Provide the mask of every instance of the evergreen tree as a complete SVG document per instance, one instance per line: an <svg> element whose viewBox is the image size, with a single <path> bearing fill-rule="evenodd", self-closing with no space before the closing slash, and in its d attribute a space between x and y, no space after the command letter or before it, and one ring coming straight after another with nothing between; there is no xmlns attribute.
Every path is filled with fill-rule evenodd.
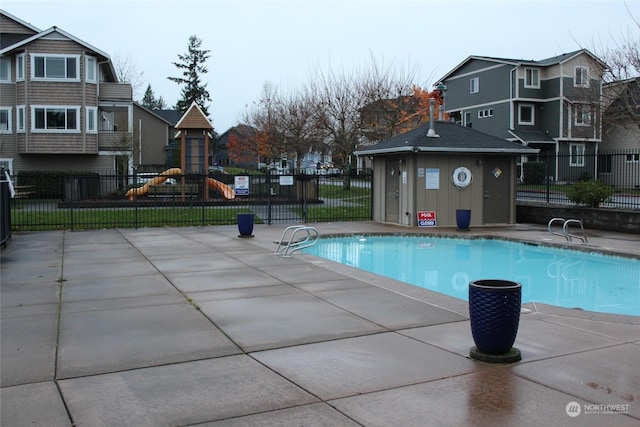
<svg viewBox="0 0 640 427"><path fill-rule="evenodd" d="M188 53L180 55L178 55L179 62L172 62L176 67L182 71L182 77L168 77L168 79L183 86L181 92L181 98L177 102L175 108L183 113L188 109L190 105L194 102L208 115L208 107L206 103L211 101L210 96L206 88L207 84L202 82L201 76L209 71L204 64L209 57L210 51L202 49L202 40L193 34L189 39Z"/></svg>
<svg viewBox="0 0 640 427"><path fill-rule="evenodd" d="M167 108L166 103L162 97L156 98L150 84L149 84L146 90L143 98L141 102L141 105L151 110L163 110Z"/></svg>

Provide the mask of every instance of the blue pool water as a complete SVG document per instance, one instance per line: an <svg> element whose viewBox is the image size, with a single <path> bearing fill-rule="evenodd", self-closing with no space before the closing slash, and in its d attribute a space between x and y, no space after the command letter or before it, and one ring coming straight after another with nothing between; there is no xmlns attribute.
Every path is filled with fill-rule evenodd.
<svg viewBox="0 0 640 427"><path fill-rule="evenodd" d="M614 314L640 315L640 260L593 253L491 239L467 239L409 236L351 236L336 238L323 238L314 246L303 250L304 252L461 299L468 300L468 282L480 279L500 279L516 281L522 284L522 303L533 302Z"/></svg>

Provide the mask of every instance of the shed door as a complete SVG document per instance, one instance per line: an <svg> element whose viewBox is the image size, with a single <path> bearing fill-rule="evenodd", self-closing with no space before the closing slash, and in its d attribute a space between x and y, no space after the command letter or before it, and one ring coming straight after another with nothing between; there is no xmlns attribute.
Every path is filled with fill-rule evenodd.
<svg viewBox="0 0 640 427"><path fill-rule="evenodd" d="M399 177L400 173L398 165L399 165L399 158L395 157L388 157L386 163L385 190L386 194L385 207L385 222L398 223L399 201L399 187L400 181Z"/></svg>
<svg viewBox="0 0 640 427"><path fill-rule="evenodd" d="M511 176L510 165L511 165L509 157L488 157L483 160L483 179L484 187L483 224L509 223L511 186L510 185Z"/></svg>

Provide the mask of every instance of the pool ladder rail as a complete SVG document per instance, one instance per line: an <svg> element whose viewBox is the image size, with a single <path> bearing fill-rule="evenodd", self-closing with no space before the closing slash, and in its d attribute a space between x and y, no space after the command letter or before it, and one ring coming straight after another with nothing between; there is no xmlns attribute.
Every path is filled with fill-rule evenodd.
<svg viewBox="0 0 640 427"><path fill-rule="evenodd" d="M567 241L571 242L573 237L574 238L581 240L583 244L589 243L588 242L584 229L582 221L578 219L552 218L548 224L548 229L549 233L563 237L567 238ZM582 236L577 235L570 232L568 226L571 224L575 224L579 225L581 232ZM563 223L561 232L551 230L553 222L561 222Z"/></svg>
<svg viewBox="0 0 640 427"><path fill-rule="evenodd" d="M319 238L319 233L316 228L309 226L296 225L294 226L290 226L285 229L281 237L277 243L278 245L273 255L281 255L284 257L290 257L292 253L298 250L310 247L316 244ZM305 232L306 234L305 238L300 240L294 240L294 238L298 232ZM288 241L286 239L288 233L289 235Z"/></svg>

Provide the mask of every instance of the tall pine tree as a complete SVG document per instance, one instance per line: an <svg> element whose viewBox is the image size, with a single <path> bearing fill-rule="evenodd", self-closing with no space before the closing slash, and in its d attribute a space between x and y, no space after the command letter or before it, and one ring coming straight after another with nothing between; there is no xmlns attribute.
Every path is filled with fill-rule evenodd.
<svg viewBox="0 0 640 427"><path fill-rule="evenodd" d="M141 102L141 105L151 110L162 110L166 109L166 104L164 100L160 95L157 99L149 83L146 90L143 98Z"/></svg>
<svg viewBox="0 0 640 427"><path fill-rule="evenodd" d="M202 110L208 117L208 109L207 102L212 101L206 88L207 84L202 82L202 75L207 73L208 69L205 65L206 61L209 57L210 51L202 49L202 40L193 34L189 39L188 53L180 55L178 55L179 62L172 62L176 67L182 71L182 77L168 77L168 79L182 85L181 98L177 102L175 108L183 113L188 109L194 101Z"/></svg>

